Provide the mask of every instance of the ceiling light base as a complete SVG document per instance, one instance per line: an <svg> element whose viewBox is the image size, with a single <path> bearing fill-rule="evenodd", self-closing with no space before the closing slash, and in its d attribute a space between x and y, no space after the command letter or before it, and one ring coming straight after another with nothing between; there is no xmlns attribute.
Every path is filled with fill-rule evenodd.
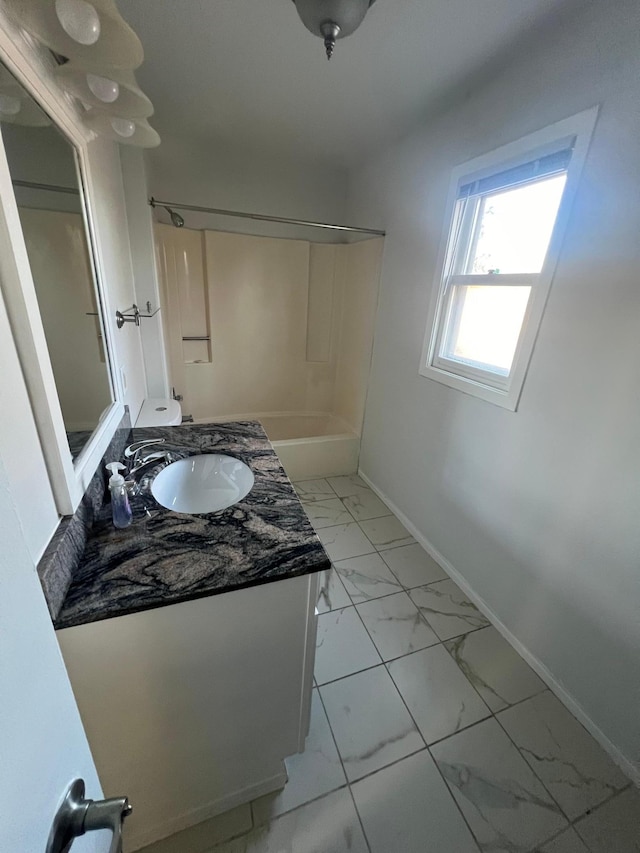
<svg viewBox="0 0 640 853"><path fill-rule="evenodd" d="M316 36L323 39L328 60L332 56L336 40L346 38L355 32L365 18L368 10L376 0L293 0L300 18L307 29Z"/></svg>
<svg viewBox="0 0 640 853"><path fill-rule="evenodd" d="M333 54L336 41L340 34L340 27L335 22L327 21L321 25L320 29L323 37L326 51L327 59L330 60Z"/></svg>

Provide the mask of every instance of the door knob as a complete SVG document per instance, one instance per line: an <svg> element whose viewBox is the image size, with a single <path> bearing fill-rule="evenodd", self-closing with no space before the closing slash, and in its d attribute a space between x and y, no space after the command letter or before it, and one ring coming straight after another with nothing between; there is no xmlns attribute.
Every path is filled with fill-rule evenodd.
<svg viewBox="0 0 640 853"><path fill-rule="evenodd" d="M75 838L95 829L110 829L112 833L112 840L109 853L122 853L122 824L124 819L130 815L133 809L126 796L95 801L84 798L85 790L84 780L76 779L69 787L63 801L54 818L45 853L68 853Z"/></svg>

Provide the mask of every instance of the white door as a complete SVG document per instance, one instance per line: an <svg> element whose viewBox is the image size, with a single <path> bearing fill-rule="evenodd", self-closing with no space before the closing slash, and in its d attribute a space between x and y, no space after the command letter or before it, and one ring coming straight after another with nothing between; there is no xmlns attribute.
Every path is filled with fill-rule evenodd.
<svg viewBox="0 0 640 853"><path fill-rule="evenodd" d="M101 799L102 792L37 574L36 562L57 523L57 514L29 398L2 295L4 273L9 250L0 228L0 420L0 853L44 853L51 823L70 782L77 777L85 778L87 798ZM99 831L76 840L70 853L106 853L110 845L110 831Z"/></svg>
<svg viewBox="0 0 640 853"><path fill-rule="evenodd" d="M88 798L100 799L102 792L33 562L22 532L0 448L0 850L9 853L44 853L52 820L69 783L78 776L85 779ZM74 842L71 853L107 853L111 838L110 832L104 830L85 835ZM11 413L4 409L1 417L11 417Z"/></svg>

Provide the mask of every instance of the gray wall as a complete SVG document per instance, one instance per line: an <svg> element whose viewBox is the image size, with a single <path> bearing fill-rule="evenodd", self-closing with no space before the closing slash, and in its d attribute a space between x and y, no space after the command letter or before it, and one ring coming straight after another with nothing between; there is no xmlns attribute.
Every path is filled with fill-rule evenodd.
<svg viewBox="0 0 640 853"><path fill-rule="evenodd" d="M351 176L349 214L387 229L376 339L360 466L464 578L504 625L551 673L603 733L640 773L640 460L640 407L638 393L640 374L640 6L636 0L585 3L579 14L532 41L495 78ZM451 167L598 103L601 110L518 412L512 413L417 375Z"/></svg>
<svg viewBox="0 0 640 853"><path fill-rule="evenodd" d="M165 136L160 147L147 151L149 193L160 199L197 205L308 220L344 224L346 195L346 172L329 170L307 160L293 161L289 156L277 157L262 153L256 148L235 148ZM335 234L318 229L300 228L232 218L182 212L188 228L219 230L318 241L338 242ZM158 220L169 223L168 216L162 211L158 211Z"/></svg>
<svg viewBox="0 0 640 853"><path fill-rule="evenodd" d="M42 127L23 126L9 123L1 123L2 138L10 168L12 180L20 180L78 189L79 184L73 147L63 134L53 125ZM14 191L19 206L51 210L81 213L82 209L79 196L20 187L15 187Z"/></svg>

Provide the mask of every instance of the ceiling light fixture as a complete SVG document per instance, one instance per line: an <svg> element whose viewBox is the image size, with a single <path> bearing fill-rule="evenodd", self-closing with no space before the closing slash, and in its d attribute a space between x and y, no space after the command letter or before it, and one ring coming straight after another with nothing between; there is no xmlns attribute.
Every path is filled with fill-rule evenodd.
<svg viewBox="0 0 640 853"><path fill-rule="evenodd" d="M375 0L293 0L299 15L306 28L315 35L323 39L327 55L327 59L331 59L335 46L336 40L344 38L352 34L360 25L364 19L368 10Z"/></svg>

